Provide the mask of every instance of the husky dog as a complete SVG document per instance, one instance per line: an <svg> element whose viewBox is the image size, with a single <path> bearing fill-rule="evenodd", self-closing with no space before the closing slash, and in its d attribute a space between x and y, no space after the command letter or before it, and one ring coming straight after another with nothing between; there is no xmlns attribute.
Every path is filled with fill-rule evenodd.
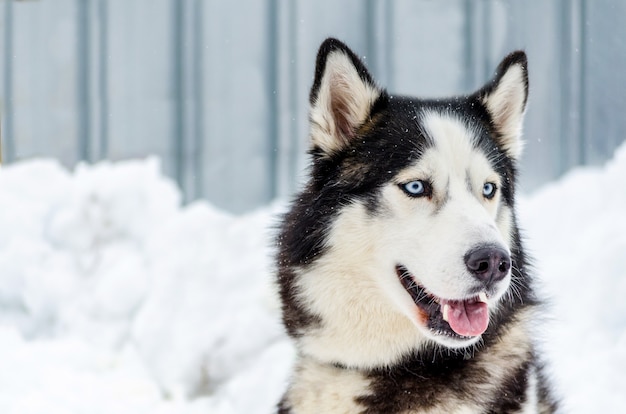
<svg viewBox="0 0 626 414"><path fill-rule="evenodd" d="M280 414L325 413L548 413L556 411L532 337L531 327L538 305L516 221L514 201L517 164L522 150L521 131L528 91L527 60L524 51L513 52L501 62L492 81L470 96L431 100L389 94L376 84L362 62L344 43L330 38L320 46L310 98L311 171L308 183L283 219L278 239L277 274L284 326L296 345L298 356L290 384L277 410Z"/></svg>

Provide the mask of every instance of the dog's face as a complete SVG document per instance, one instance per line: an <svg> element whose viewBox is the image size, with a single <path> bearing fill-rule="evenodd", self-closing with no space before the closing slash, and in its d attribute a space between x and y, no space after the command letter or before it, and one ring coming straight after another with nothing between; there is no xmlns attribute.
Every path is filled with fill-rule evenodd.
<svg viewBox="0 0 626 414"><path fill-rule="evenodd" d="M506 176L496 170L497 159L490 159L477 144L479 131L469 127L457 116L428 111L420 115L420 130L425 143L416 159L400 170L378 189L376 200L377 210L360 216L347 211L340 214L337 223L360 217L362 221L351 226L369 231L368 236L358 235L368 240L372 263L377 269L375 278L387 295L390 303L394 305L411 320L424 336L448 347L465 347L477 341L486 329L489 321L489 307L496 306L500 297L507 291L510 282L512 213L502 196L502 188L507 185Z"/></svg>
<svg viewBox="0 0 626 414"><path fill-rule="evenodd" d="M390 364L409 353L433 343L459 349L476 343L488 328L491 315L497 312L502 297L511 290L511 270L515 263L513 199L515 163L521 152L520 131L527 93L526 59L523 53L512 54L502 62L493 81L472 96L438 101L426 101L403 97L392 97L376 86L360 60L342 43L330 39L321 47L311 97L311 131L313 162L311 181L288 219L291 232L303 232L296 241L300 247L289 257L289 248L284 249L283 259L291 265L295 280L291 299L298 303L297 308L315 317L320 323L298 328L300 348L320 359L354 366Z"/></svg>

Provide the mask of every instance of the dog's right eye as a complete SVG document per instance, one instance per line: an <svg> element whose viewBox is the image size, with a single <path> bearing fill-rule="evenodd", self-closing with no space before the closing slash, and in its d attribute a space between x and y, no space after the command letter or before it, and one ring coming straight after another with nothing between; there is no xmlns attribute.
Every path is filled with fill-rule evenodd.
<svg viewBox="0 0 626 414"><path fill-rule="evenodd" d="M424 181L420 180L416 180L404 184L400 184L401 189L410 197L419 197L428 196L430 193L430 187L428 183Z"/></svg>

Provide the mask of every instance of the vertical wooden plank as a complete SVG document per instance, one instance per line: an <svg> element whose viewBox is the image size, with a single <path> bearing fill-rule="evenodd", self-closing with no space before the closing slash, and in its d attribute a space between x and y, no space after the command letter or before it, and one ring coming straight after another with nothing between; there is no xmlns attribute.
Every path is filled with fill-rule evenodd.
<svg viewBox="0 0 626 414"><path fill-rule="evenodd" d="M80 160L94 162L106 158L107 154L108 116L108 39L107 35L108 25L107 16L108 0L76 0L76 12L75 16L77 29L76 44L77 67L76 90L78 139L77 156Z"/></svg>
<svg viewBox="0 0 626 414"><path fill-rule="evenodd" d="M558 175L562 173L573 166L584 163L583 138L582 128L583 122L581 110L584 106L583 85L583 69L584 56L583 37L584 25L581 0L561 0L558 6L560 10L559 29L559 44L556 52L560 59L558 71L560 90L559 114L560 130L558 137L560 151L552 154L554 161L559 163Z"/></svg>
<svg viewBox="0 0 626 414"><path fill-rule="evenodd" d="M202 14L203 4L202 0L192 0L187 2L173 1L173 17L172 28L174 37L171 50L173 73L174 103L174 127L171 137L171 143L174 153L175 176L183 191L187 202L203 196L203 164L202 153L204 133L203 112L203 93L202 86L204 82L203 48L202 44L203 36L203 18Z"/></svg>
<svg viewBox="0 0 626 414"><path fill-rule="evenodd" d="M265 30L267 31L267 44L266 71L267 93L266 97L268 113L267 131L266 129L268 143L267 148L268 165L269 169L268 174L268 197L270 200L275 198L278 194L279 179L278 178L278 144L279 140L278 135L279 131L278 127L280 114L278 112L279 89L278 68L278 47L279 25L278 4L277 0L267 0L267 25Z"/></svg>
<svg viewBox="0 0 626 414"><path fill-rule="evenodd" d="M392 67L394 82L399 92L424 97L458 94L464 86L464 44L463 37L465 25L463 12L465 3L461 1L436 2L426 1L399 0L394 3L393 16L394 22Z"/></svg>
<svg viewBox="0 0 626 414"><path fill-rule="evenodd" d="M2 87L0 105L0 162L4 163L12 161L15 157L14 131L13 128L13 30L13 2L7 0L2 10L1 22L3 27L2 37L2 51L0 52L4 60L4 64L0 69L2 76Z"/></svg>
<svg viewBox="0 0 626 414"><path fill-rule="evenodd" d="M493 45L494 39L492 27L493 23L493 15L491 11L493 1L483 1L479 2L472 0L465 0L461 6L464 14L462 32L464 37L463 54L462 58L464 71L462 83L465 90L468 91L475 89L484 83L487 78L491 76L493 69L493 55L497 55L500 51L493 53L493 49L499 49ZM504 34L501 32L496 34L498 39L505 38Z"/></svg>
<svg viewBox="0 0 626 414"><path fill-rule="evenodd" d="M175 99L175 92L172 73L173 57L171 53L173 45L172 32L172 0L108 0L108 27L107 33L108 59L107 63L108 85L108 123L107 157L114 160L137 157L144 157L148 154L154 154L162 159L165 172L175 177L175 151L171 139L174 127Z"/></svg>
<svg viewBox="0 0 626 414"><path fill-rule="evenodd" d="M93 163L91 140L91 109L92 97L90 93L90 49L91 35L90 12L90 4L89 0L76 0L76 16L77 28L76 43L77 73L76 81L77 103L78 133L77 158L81 160L92 161Z"/></svg>
<svg viewBox="0 0 626 414"><path fill-rule="evenodd" d="M578 24L580 37L578 41L580 48L579 59L577 63L579 75L575 86L579 92L578 111L579 115L578 120L578 136L577 142L579 149L581 155L579 159L580 164L588 163L589 157L588 132L589 118L588 88L589 82L588 60L590 43L588 36L588 27L590 23L588 20L588 8L585 0L578 1L578 13L579 19Z"/></svg>
<svg viewBox="0 0 626 414"><path fill-rule="evenodd" d="M583 83L582 118L583 146L585 153L585 163L598 164L611 157L616 147L626 139L626 118L625 114L626 102L626 51L625 47L626 29L624 22L626 15L626 2L619 0L582 0L584 54L582 70Z"/></svg>
<svg viewBox="0 0 626 414"><path fill-rule="evenodd" d="M98 99L95 101L99 108L97 117L99 122L98 134L98 141L96 159L105 159L108 153L108 145L109 133L108 129L109 121L109 69L108 65L109 55L109 48L108 43L109 37L108 0L98 0L97 7L97 28L98 40L97 49L98 51L96 56L98 72L96 78L97 83L96 88Z"/></svg>
<svg viewBox="0 0 626 414"><path fill-rule="evenodd" d="M274 54L276 59L272 93L275 98L275 112L272 116L276 123L276 136L274 140L276 147L275 167L276 181L276 196L285 197L294 192L298 173L298 126L299 108L307 104L298 100L298 80L297 75L299 64L297 57L298 34L296 27L298 23L297 19L298 1L281 1L275 3L275 19L276 41L274 45Z"/></svg>
<svg viewBox="0 0 626 414"><path fill-rule="evenodd" d="M393 55L393 38L392 24L393 6L394 2L390 1L383 2L374 0L368 0L366 3L366 21L363 25L366 42L366 61L371 72L378 81L387 88L393 89L392 70L391 59Z"/></svg>
<svg viewBox="0 0 626 414"><path fill-rule="evenodd" d="M529 0L523 3L510 0L504 3L495 3L502 7L498 12L501 20L505 22L504 42L497 58L501 58L511 50L522 49L526 51L529 62L530 92L524 127L525 147L521 162L521 189L528 190L535 188L549 177L553 178L560 174L562 167L558 156L562 143L560 139L561 131L560 114L562 82L559 75L563 63L558 52L561 45L560 15L562 11L559 2L547 2L540 0ZM495 69L495 61L491 70Z"/></svg>
<svg viewBox="0 0 626 414"><path fill-rule="evenodd" d="M12 79L13 101L13 123L14 155L16 159L38 156L56 157L67 165L74 165L78 158L77 154L78 142L77 93L76 0L60 0L53 2L13 2L13 75Z"/></svg>
<svg viewBox="0 0 626 414"><path fill-rule="evenodd" d="M203 16L204 0L195 0L191 9L193 24L193 37L192 70L191 92L194 104L193 111L193 144L191 150L194 168L192 179L194 192L190 196L191 199L199 198L204 196L204 183L203 154L205 134L203 113L204 101L204 78L205 74L204 59L204 46L203 42L204 36L204 20Z"/></svg>
<svg viewBox="0 0 626 414"><path fill-rule="evenodd" d="M272 184L268 154L270 145L267 134L270 117L267 98L271 93L267 80L268 38L267 28L268 10L267 3L249 0L235 3L221 2L206 2L203 13L205 19L204 64L207 74L203 87L205 100L204 113L205 122L204 169L204 193L210 201L220 207L240 211L268 202Z"/></svg>
<svg viewBox="0 0 626 414"><path fill-rule="evenodd" d="M186 136L185 103L185 83L184 64L186 41L184 9L186 2L176 0L172 0L171 5L171 14L172 18L171 27L172 39L170 57L171 55L172 75L173 103L173 125L170 137L171 143L173 162L173 170L174 178L184 190L187 190L184 180L184 149Z"/></svg>

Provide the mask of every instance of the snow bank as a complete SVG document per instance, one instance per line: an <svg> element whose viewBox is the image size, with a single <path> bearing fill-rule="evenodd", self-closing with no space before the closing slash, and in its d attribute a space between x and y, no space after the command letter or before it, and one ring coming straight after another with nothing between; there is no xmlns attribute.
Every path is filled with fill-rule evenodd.
<svg viewBox="0 0 626 414"><path fill-rule="evenodd" d="M216 210L204 201L181 207L180 193L170 180L161 175L157 159L80 166L72 173L50 160L25 161L0 170L0 367L0 413L60 413L269 413L284 388L294 351L279 326L279 314L271 286L271 229L281 204L239 217ZM545 291L551 299L552 318L543 324L547 354L559 391L564 395L568 413L613 412L626 405L626 277L626 143L618 150L614 159L602 168L578 169L521 202L519 212Z"/></svg>
<svg viewBox="0 0 626 414"><path fill-rule="evenodd" d="M273 208L236 218L199 201L182 208L180 192L169 179L162 177L157 159L79 166L72 175L52 160L29 161L4 168L0 174L0 266L3 270L0 286L0 362L0 384L16 383L9 387L0 386L0 413L50 412L84 412L86 407L97 407L98 412L154 412L160 403L167 407L219 407L220 412L252 412L248 400L231 398L233 383L256 399L256 408L268 412L280 395L292 352L280 326L276 302L270 286L271 251L269 226L278 210ZM264 372L272 355L282 357L271 373ZM15 371L5 369L12 360Z"/></svg>
<svg viewBox="0 0 626 414"><path fill-rule="evenodd" d="M545 330L545 347L548 352L553 374L557 380L566 404L565 412L578 413L603 412L619 412L626 406L626 149L626 142L616 152L614 158L602 167L576 168L560 180L546 186L521 204L520 221L527 230L528 243L537 261L537 272L541 277L550 301L553 314Z"/></svg>

